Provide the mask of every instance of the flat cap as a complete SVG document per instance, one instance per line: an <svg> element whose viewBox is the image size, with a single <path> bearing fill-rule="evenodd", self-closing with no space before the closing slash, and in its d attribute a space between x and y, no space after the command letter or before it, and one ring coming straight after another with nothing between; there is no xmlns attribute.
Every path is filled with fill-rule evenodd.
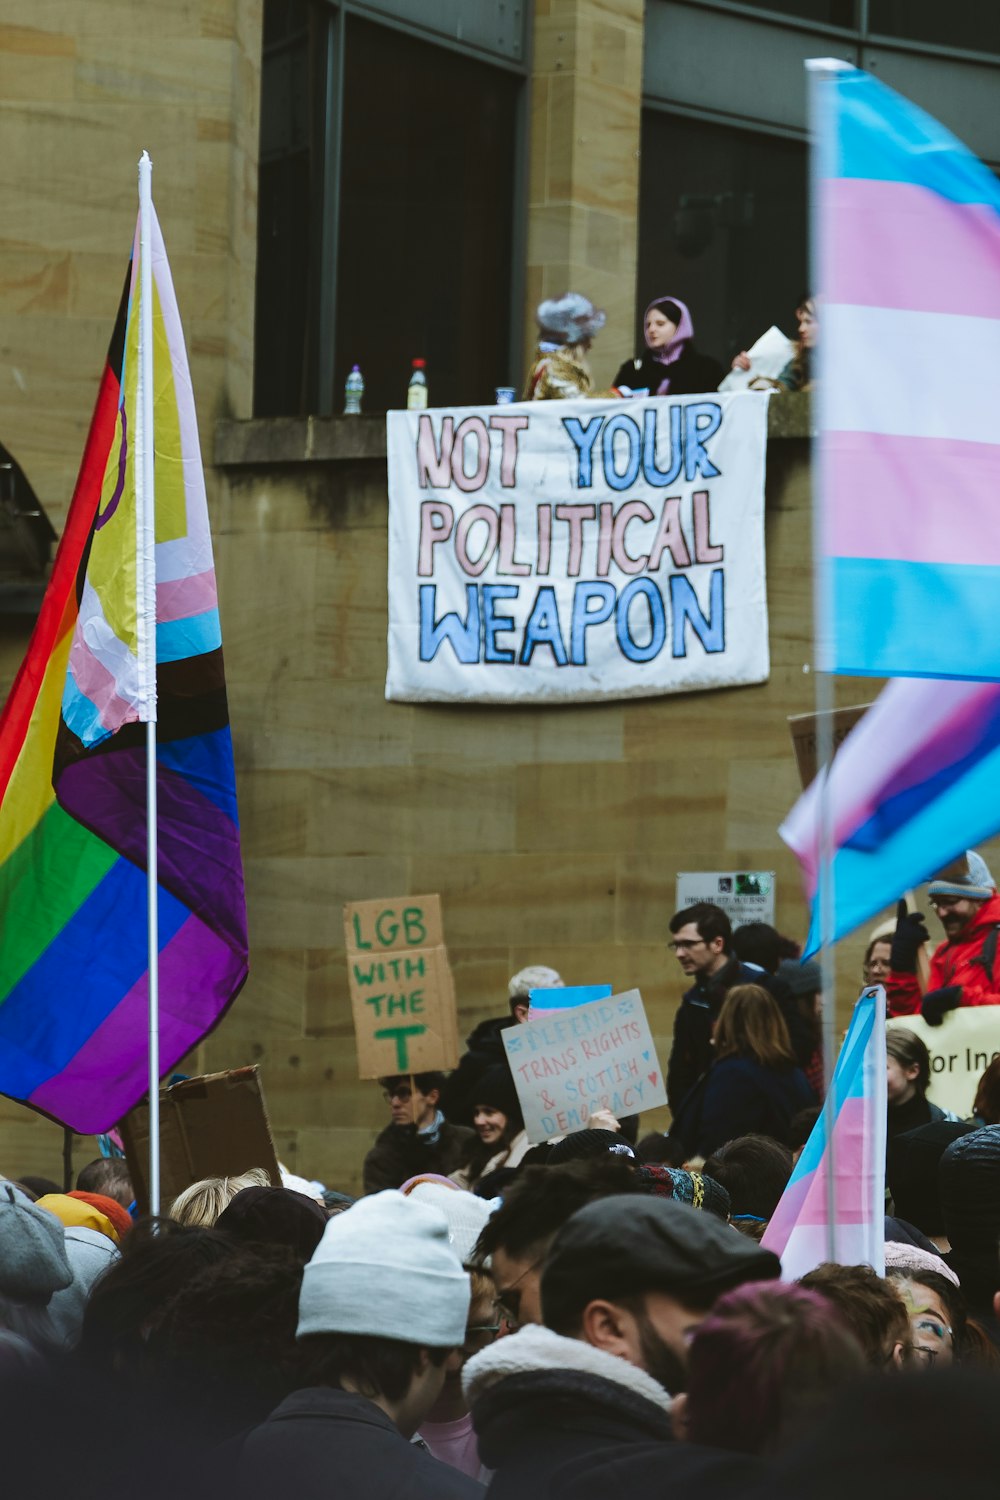
<svg viewBox="0 0 1000 1500"><path fill-rule="evenodd" d="M718 1294L744 1283L779 1278L780 1259L720 1220L672 1199L631 1196L598 1200L583 1207L570 1217L555 1239L542 1276L541 1295L545 1324L559 1333L575 1328L585 1305L596 1298L611 1300L657 1290L695 1306L711 1303Z"/></svg>

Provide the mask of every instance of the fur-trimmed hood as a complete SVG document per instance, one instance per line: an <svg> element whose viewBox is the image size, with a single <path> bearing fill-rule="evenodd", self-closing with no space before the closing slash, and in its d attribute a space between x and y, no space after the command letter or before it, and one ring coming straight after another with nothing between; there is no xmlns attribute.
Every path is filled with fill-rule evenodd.
<svg viewBox="0 0 1000 1500"><path fill-rule="evenodd" d="M507 1490L519 1500L532 1500L535 1492L527 1478L585 1452L617 1445L666 1441L672 1437L669 1393L650 1375L625 1361L578 1340L565 1338L540 1325L527 1325L514 1335L504 1337L468 1362L463 1373L463 1386L479 1441L480 1457L485 1465L502 1473Z"/></svg>
<svg viewBox="0 0 1000 1500"><path fill-rule="evenodd" d="M583 1374L609 1382L634 1397L640 1397L668 1413L672 1398L653 1377L630 1363L582 1341L564 1337L541 1325L528 1324L512 1335L499 1339L466 1363L463 1373L463 1389L469 1405L502 1382L514 1376L532 1375L545 1371Z"/></svg>

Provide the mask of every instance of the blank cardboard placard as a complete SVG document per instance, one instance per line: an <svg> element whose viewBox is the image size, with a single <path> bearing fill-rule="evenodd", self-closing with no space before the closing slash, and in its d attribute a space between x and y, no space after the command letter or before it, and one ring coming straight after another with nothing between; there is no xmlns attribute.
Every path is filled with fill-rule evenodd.
<svg viewBox="0 0 1000 1500"><path fill-rule="evenodd" d="M190 1078L160 1090L160 1148L161 1202L165 1212L180 1192L205 1177L238 1175L254 1167L266 1168L273 1186L280 1185L279 1169L257 1065ZM148 1175L149 1109L145 1101L131 1110L119 1126L136 1196L141 1211L148 1210Z"/></svg>
<svg viewBox="0 0 1000 1500"><path fill-rule="evenodd" d="M458 1037L454 985L444 941L440 898L437 894L349 903L344 907L349 983L358 1057L358 1074L361 1079L454 1068L458 1059Z"/></svg>
<svg viewBox="0 0 1000 1500"><path fill-rule="evenodd" d="M635 989L502 1030L501 1036L515 1083L529 1141L537 1144L587 1127L591 1113L606 1109L620 1119L667 1103L663 1077L639 990Z"/></svg>

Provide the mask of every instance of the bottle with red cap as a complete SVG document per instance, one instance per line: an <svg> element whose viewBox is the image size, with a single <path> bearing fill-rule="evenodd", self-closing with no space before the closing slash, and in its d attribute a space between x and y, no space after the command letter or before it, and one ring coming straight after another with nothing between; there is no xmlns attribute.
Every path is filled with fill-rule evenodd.
<svg viewBox="0 0 1000 1500"><path fill-rule="evenodd" d="M407 409L425 409L428 405L428 389L425 371L427 362L422 358L415 358L412 362L412 372L408 387L407 398Z"/></svg>

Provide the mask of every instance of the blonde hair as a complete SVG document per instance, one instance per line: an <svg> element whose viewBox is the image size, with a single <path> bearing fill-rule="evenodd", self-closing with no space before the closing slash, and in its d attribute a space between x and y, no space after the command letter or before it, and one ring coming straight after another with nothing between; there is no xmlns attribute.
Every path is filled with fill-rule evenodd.
<svg viewBox="0 0 1000 1500"><path fill-rule="evenodd" d="M241 1174L224 1177L212 1177L196 1182L179 1194L172 1204L169 1216L177 1222L189 1226L211 1227L240 1191L253 1186L270 1186L271 1180L268 1171L263 1168L252 1168Z"/></svg>
<svg viewBox="0 0 1000 1500"><path fill-rule="evenodd" d="M754 984L743 984L730 989L723 1003L715 1029L714 1040L716 1057L741 1056L751 1057L765 1068L780 1069L797 1066L787 1026L776 1000L764 988Z"/></svg>

